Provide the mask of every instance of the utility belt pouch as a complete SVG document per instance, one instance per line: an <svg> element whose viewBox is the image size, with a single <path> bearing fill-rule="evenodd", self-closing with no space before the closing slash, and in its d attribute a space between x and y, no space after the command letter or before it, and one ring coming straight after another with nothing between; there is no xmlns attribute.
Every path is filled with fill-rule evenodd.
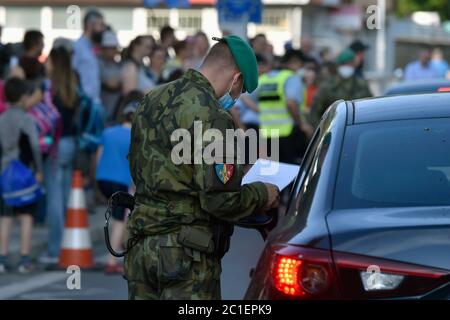
<svg viewBox="0 0 450 320"><path fill-rule="evenodd" d="M180 245L186 248L189 248L200 252L209 254L214 252L214 243L212 237L213 236L210 232L203 230L190 226L183 226L178 236L177 240Z"/></svg>

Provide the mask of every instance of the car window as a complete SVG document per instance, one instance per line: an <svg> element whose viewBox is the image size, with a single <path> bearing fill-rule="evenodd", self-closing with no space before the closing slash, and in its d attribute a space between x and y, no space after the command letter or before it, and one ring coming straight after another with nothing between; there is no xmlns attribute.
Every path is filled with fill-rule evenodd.
<svg viewBox="0 0 450 320"><path fill-rule="evenodd" d="M331 132L328 132L324 135L317 134L313 141L299 175L297 183L294 187L294 191L291 196L292 202L285 218L282 223L279 224L280 228L289 229L294 223L298 222L298 218L308 211L311 205L312 201L322 169L322 166L330 144L331 138Z"/></svg>
<svg viewBox="0 0 450 320"><path fill-rule="evenodd" d="M298 199L301 188L305 184L305 179L309 174L312 164L316 154L320 139L320 129L318 129L315 134L311 142L307 152L301 166L299 173L297 177L292 191L290 195L290 199L288 205L288 209L285 216L282 219L277 225L275 229L272 233L277 234L283 235L285 231L290 229L298 220L297 210L298 206Z"/></svg>
<svg viewBox="0 0 450 320"><path fill-rule="evenodd" d="M341 155L335 193L334 207L338 209L355 208L450 205L450 118L442 119L427 119L392 121L355 125L347 128L343 147Z"/></svg>
<svg viewBox="0 0 450 320"><path fill-rule="evenodd" d="M319 140L313 156L312 161L309 167L304 180L300 187L299 191L296 198L296 207L299 214L301 214L309 211L317 186L322 170L323 163L326 156L328 152L331 140L331 132L327 132L326 134L322 136Z"/></svg>
<svg viewBox="0 0 450 320"><path fill-rule="evenodd" d="M290 196L290 199L295 198L297 197L298 193L303 182L305 178L305 176L308 172L315 154L316 150L318 146L320 134L320 127L315 133L310 143L310 144L309 148L301 165L301 167L298 175L295 181L295 183L293 187L293 191Z"/></svg>

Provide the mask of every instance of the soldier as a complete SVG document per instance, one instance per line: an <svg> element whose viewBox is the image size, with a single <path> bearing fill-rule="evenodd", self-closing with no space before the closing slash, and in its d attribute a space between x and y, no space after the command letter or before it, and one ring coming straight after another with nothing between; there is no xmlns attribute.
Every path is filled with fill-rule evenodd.
<svg viewBox="0 0 450 320"><path fill-rule="evenodd" d="M146 95L133 120L131 143L129 158L131 172L136 188L135 198L137 206L129 218L128 225L130 236L125 263L125 275L128 281L129 299L220 299L221 258L227 250L232 230L231 224L252 214L260 214L278 206L279 192L276 186L257 182L241 186L242 166L225 155L223 162L210 164L205 159L199 164L174 164L171 156L173 148L177 143L172 141L171 136L176 129L186 129L194 136L194 122L201 121L202 133L211 128L217 129L226 137L225 129L234 129L234 123L228 111L243 91L252 92L257 87L258 73L255 55L247 43L237 36L226 36L211 48L198 71L191 69L180 79L154 89Z"/></svg>
<svg viewBox="0 0 450 320"><path fill-rule="evenodd" d="M338 99L350 100L362 98L371 97L372 95L368 85L367 81L359 78L355 75L355 53L350 49L345 49L336 59L336 64L338 65L337 74L328 79L325 79L315 95L311 109L310 116L311 123L316 127L319 123L322 115L329 106Z"/></svg>

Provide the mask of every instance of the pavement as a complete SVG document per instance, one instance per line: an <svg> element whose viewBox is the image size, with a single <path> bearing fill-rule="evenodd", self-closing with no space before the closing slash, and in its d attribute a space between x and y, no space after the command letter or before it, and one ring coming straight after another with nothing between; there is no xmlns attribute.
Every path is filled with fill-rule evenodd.
<svg viewBox="0 0 450 320"><path fill-rule="evenodd" d="M88 218L89 222L91 241L94 242L103 241L104 238L103 233L103 227L105 222L104 213L106 210L106 206L97 206L93 212L93 214L89 214ZM33 228L32 240L31 257L35 259L45 251L47 245L48 235L48 228L44 225L35 225ZM13 260L19 258L20 244L20 223L15 223L11 234L10 243L10 255Z"/></svg>
<svg viewBox="0 0 450 320"><path fill-rule="evenodd" d="M118 300L127 299L127 288L125 280L119 275L105 275L101 269L87 271L82 269L81 285L80 289L69 290L67 284L70 274L63 270L48 271L41 265L37 265L35 271L28 275L22 275L14 272L4 275L0 275L0 299L81 299L93 300L97 299ZM242 299L248 286L250 269L255 266L265 243L257 231L248 229L236 228L232 238L230 250L222 261L222 299ZM104 241L103 231L105 206L98 206L89 217L90 232L96 264L100 265L106 261L107 251ZM47 242L47 228L43 226L36 226L33 231L32 251L31 256L36 259L45 249ZM20 236L19 224L15 224L11 238L10 253L13 264L19 258Z"/></svg>

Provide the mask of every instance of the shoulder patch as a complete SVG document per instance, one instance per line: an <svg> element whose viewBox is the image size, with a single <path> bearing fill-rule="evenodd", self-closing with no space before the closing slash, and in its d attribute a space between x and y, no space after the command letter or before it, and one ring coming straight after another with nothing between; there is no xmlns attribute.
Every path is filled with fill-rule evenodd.
<svg viewBox="0 0 450 320"><path fill-rule="evenodd" d="M224 184L226 184L232 177L234 173L234 165L232 164L216 164L215 167L215 172L219 180Z"/></svg>

